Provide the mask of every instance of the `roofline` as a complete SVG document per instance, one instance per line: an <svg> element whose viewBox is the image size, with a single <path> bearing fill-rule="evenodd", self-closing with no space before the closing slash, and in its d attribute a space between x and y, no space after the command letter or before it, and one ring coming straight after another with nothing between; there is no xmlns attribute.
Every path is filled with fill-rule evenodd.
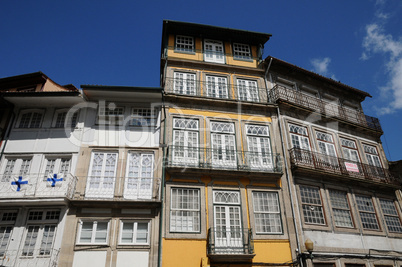
<svg viewBox="0 0 402 267"><path fill-rule="evenodd" d="M73 91L69 90L71 91L48 91L42 92L44 91L38 92L0 92L0 96L5 97L15 96L22 97L37 97L56 96L79 96L80 94L81 93L77 90L78 91Z"/></svg>
<svg viewBox="0 0 402 267"><path fill-rule="evenodd" d="M0 78L0 83L4 82L4 81L8 82L9 81L18 80L26 78L31 78L37 76L41 76L45 78L46 79L48 79L48 76L43 73L44 72L39 71L37 72L29 73L25 74L12 76L8 77Z"/></svg>
<svg viewBox="0 0 402 267"><path fill-rule="evenodd" d="M292 68L296 70L305 74L307 74L316 78L332 84L339 87L343 87L344 89L351 90L365 97L372 97L369 93L350 86L340 82L332 79L313 72L297 66L293 64L287 62L271 56L269 56L264 60L267 64L272 58L273 62L275 61L280 64L285 65L290 68Z"/></svg>
<svg viewBox="0 0 402 267"><path fill-rule="evenodd" d="M155 91L162 92L164 88L160 87L143 87L123 86L117 86L97 85L81 85L81 88L84 90L108 90L113 89L111 90L128 91L145 91L143 92Z"/></svg>

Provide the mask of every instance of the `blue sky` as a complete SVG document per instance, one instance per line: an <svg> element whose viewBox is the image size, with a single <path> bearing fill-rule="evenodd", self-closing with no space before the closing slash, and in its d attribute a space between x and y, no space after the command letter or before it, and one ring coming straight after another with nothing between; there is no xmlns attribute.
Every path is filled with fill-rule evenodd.
<svg viewBox="0 0 402 267"><path fill-rule="evenodd" d="M159 70L162 21L166 19L206 24L269 33L273 35L265 47L264 57L270 55L368 92L374 97L365 100L363 106L366 114L380 118L385 134L382 139L388 160L402 160L402 144L401 140L402 120L402 0L334 0L286 1L260 0L248 1L232 0L178 1L174 0L158 1L139 1L125 0L103 1L68 0L20 1L2 0L0 4L0 78L39 71L43 72L56 82L63 85L71 83L78 87L82 84L145 86L159 86Z"/></svg>

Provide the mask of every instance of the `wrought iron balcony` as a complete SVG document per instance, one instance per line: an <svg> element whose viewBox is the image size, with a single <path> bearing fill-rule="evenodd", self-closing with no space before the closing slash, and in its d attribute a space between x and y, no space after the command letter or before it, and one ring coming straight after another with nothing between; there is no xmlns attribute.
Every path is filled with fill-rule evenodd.
<svg viewBox="0 0 402 267"><path fill-rule="evenodd" d="M103 176L88 176L83 178L83 183L77 184L73 199L77 200L84 199L92 199L96 200L113 199L134 200L139 201L155 201L159 200L160 178L141 177L143 178L135 177L125 177Z"/></svg>
<svg viewBox="0 0 402 267"><path fill-rule="evenodd" d="M208 250L208 256L210 257L222 255L230 255L233 260L237 261L236 255L240 256L245 255L249 256L250 260L254 255L254 243L252 235L252 229L235 227L228 228L226 227L219 227L215 228L210 228L208 231L208 238L207 242Z"/></svg>
<svg viewBox="0 0 402 267"><path fill-rule="evenodd" d="M276 85L271 91L271 98L273 102L283 101L315 111L325 115L329 117L335 117L341 120L345 121L378 131L382 133L382 129L378 118L371 117L366 115L361 111L356 110L349 108L344 107L340 105L333 103L326 102L322 100L317 97L307 95L295 90L284 87L285 86Z"/></svg>
<svg viewBox="0 0 402 267"><path fill-rule="evenodd" d="M23 249L17 250L0 250L0 266L29 266L36 267L57 266L58 262L59 254L59 250L55 249L31 249L27 250Z"/></svg>
<svg viewBox="0 0 402 267"><path fill-rule="evenodd" d="M17 175L0 175L0 198L58 198L62 197L71 198L77 181L77 177L70 174L65 175L63 174L56 174L48 175L43 173L35 174L29 173L31 174Z"/></svg>
<svg viewBox="0 0 402 267"><path fill-rule="evenodd" d="M234 100L244 102L264 103L268 103L267 92L265 88L260 88L256 86L245 85L243 86L236 85L224 82L202 82L198 80L174 78L166 78L165 85L165 92L171 94L190 96L210 98L224 100Z"/></svg>
<svg viewBox="0 0 402 267"><path fill-rule="evenodd" d="M318 170L337 175L345 175L352 178L356 178L374 182L379 182L394 185L399 185L399 183L391 174L388 169L383 168L341 158L326 155L326 154L319 153L297 148L293 148L289 150L291 163L293 167L305 167L303 168Z"/></svg>
<svg viewBox="0 0 402 267"><path fill-rule="evenodd" d="M276 153L255 152L249 151L240 151L220 149L216 149L192 147L174 146L168 146L168 166L171 167L192 168L203 169L231 170L243 171L247 172L282 173L282 163L280 155Z"/></svg>

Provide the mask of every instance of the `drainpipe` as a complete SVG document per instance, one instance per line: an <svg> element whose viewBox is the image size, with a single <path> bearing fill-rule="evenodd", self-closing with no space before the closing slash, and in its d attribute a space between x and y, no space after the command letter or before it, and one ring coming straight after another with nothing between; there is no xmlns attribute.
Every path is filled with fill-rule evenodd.
<svg viewBox="0 0 402 267"><path fill-rule="evenodd" d="M267 98L268 104L271 100L270 93L268 89L267 78L268 72L270 68L272 62L272 58L271 58L267 68L265 72L265 78L264 80L266 88L267 94Z"/></svg>
<svg viewBox="0 0 402 267"><path fill-rule="evenodd" d="M162 154L163 158L162 165L162 171L161 192L161 207L160 212L159 227L159 231L158 252L158 267L161 267L162 259L162 249L163 217L164 204L165 184L165 178L166 168L165 164L166 160L167 160L165 155L166 151L166 112L164 98L164 88L162 91L162 106L164 115L163 124L164 122L163 133Z"/></svg>
<svg viewBox="0 0 402 267"><path fill-rule="evenodd" d="M288 186L290 200L291 204L291 208L294 227L295 228L295 232L297 248L297 258L299 253L301 253L301 249L299 239L299 235L296 221L295 216L295 211L293 205L294 202L293 197L293 193L290 181L289 173L289 169L287 161L287 154L285 149L283 136L282 129L281 119L281 115L279 107L277 107L278 121L280 135L282 148L284 157L285 173ZM267 76L272 62L272 58L271 58L265 73L265 77L264 81L267 89L267 96L269 97L268 83L267 80L268 80ZM301 261L300 263L302 267L303 267L303 263Z"/></svg>

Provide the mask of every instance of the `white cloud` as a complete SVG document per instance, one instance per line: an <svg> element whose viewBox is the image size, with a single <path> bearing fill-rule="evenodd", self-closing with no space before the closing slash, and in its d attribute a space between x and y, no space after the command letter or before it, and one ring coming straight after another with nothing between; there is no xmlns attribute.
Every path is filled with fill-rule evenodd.
<svg viewBox="0 0 402 267"><path fill-rule="evenodd" d="M391 100L387 106L378 109L379 115L393 113L397 110L402 109L402 39L396 40L394 38L391 34L386 34L383 27L379 24L374 23L366 26L366 35L363 40L363 46L364 50L360 59L368 60L371 54L379 54L385 56L386 60L386 71L389 76L389 81L385 83L385 85L379 88L381 93L386 99Z"/></svg>
<svg viewBox="0 0 402 267"><path fill-rule="evenodd" d="M326 75L328 72L328 68L329 64L331 61L331 59L327 57L323 58L319 58L313 59L310 61L313 66L314 70L314 72L318 73L322 75Z"/></svg>

